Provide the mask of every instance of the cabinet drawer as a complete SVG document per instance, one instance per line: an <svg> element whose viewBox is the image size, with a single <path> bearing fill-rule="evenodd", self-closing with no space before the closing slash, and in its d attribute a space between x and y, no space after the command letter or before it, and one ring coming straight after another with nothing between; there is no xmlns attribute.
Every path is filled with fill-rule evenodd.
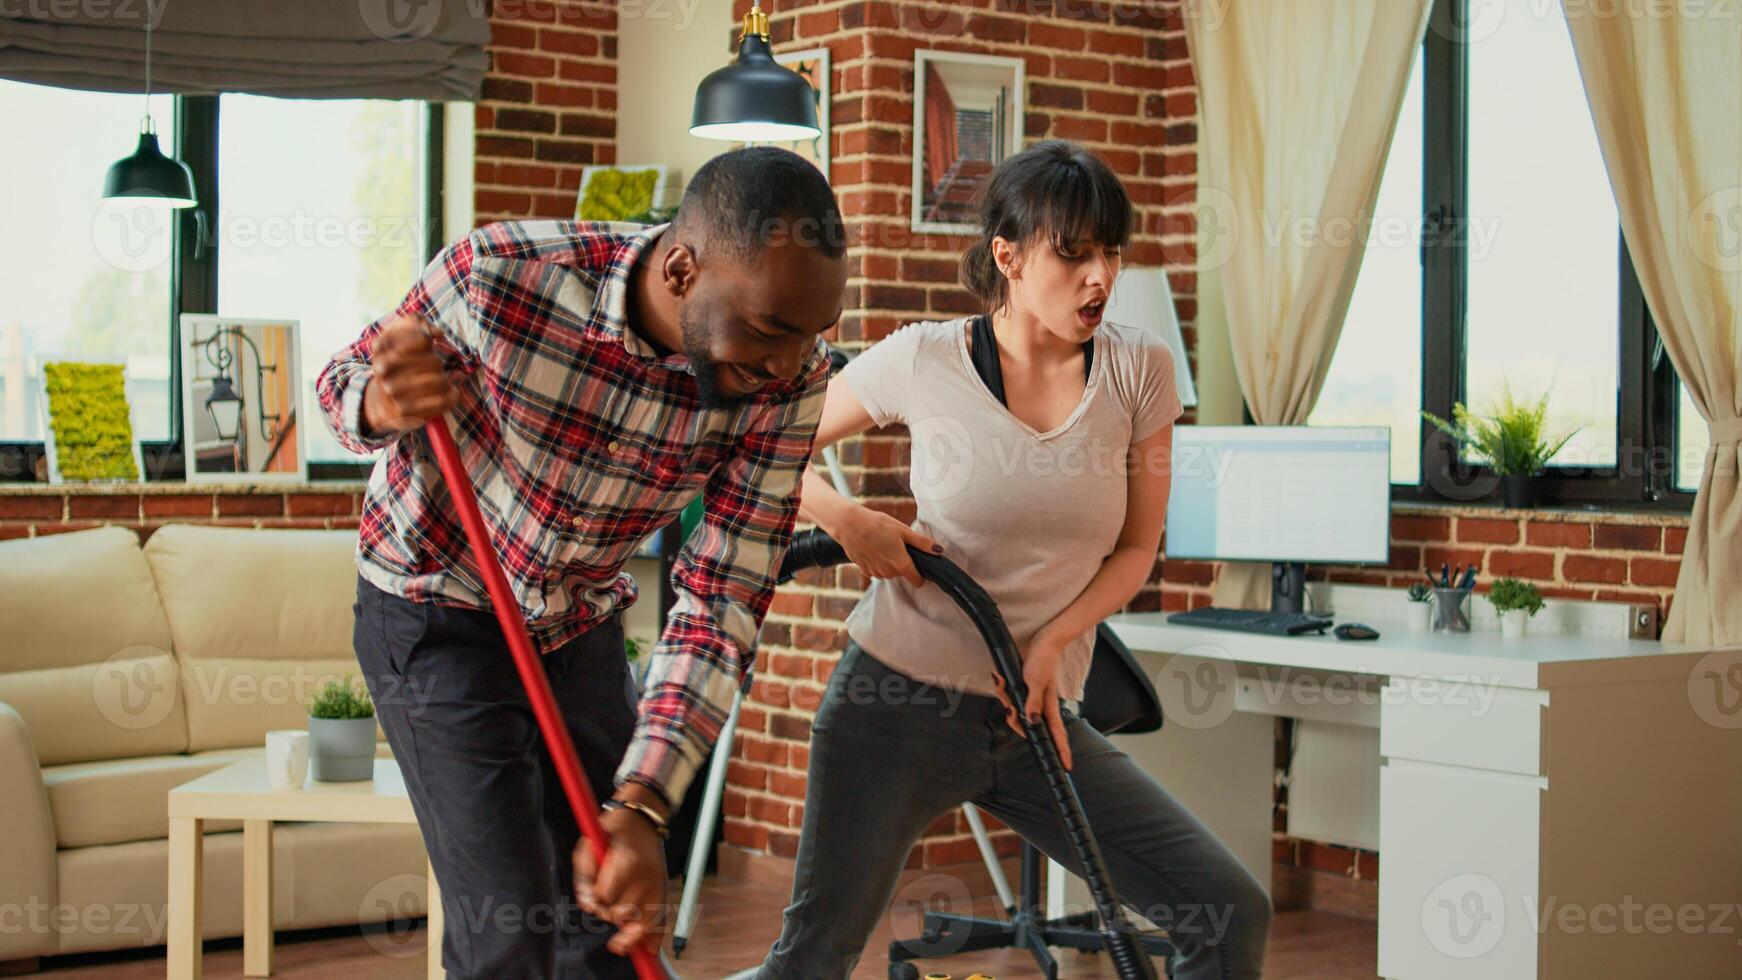
<svg viewBox="0 0 1742 980"><path fill-rule="evenodd" d="M1548 702L1548 692L1486 687L1473 683L1440 682L1436 688L1423 681L1392 680L1387 686L1381 708L1381 755L1387 759L1398 758L1530 775L1543 775L1544 716Z"/></svg>

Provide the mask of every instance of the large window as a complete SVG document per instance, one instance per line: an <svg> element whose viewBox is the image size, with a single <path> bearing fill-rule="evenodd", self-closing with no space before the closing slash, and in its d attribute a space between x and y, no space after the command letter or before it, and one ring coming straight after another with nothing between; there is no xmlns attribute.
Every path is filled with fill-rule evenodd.
<svg viewBox="0 0 1742 980"><path fill-rule="evenodd" d="M1521 402L1548 394L1550 431L1579 430L1552 461L1542 493L1545 503L1621 505L1681 499L1697 480L1704 425L1681 399L1666 357L1654 356L1656 338L1622 243L1618 217L1561 9L1527 0L1438 0L1382 176L1368 247L1337 353L1310 422L1388 424L1393 430L1393 479L1400 497L1471 500L1493 492L1495 485L1420 419L1421 409L1448 418L1456 401L1480 413L1509 392Z"/></svg>
<svg viewBox="0 0 1742 980"><path fill-rule="evenodd" d="M99 197L108 165L131 151L143 103L139 96L86 93L0 81L0 118L33 138L0 157L0 178L10 188L5 236L0 242L0 478L28 479L43 436L35 392L40 361L57 356L127 360L134 419L152 476L180 475L179 369L172 357L178 311L292 319L301 322L302 403L311 476L358 476L367 463L337 446L320 420L312 385L329 356L402 298L439 237L439 152L430 151L439 117L426 103L403 101L287 100L248 96L153 98L152 110L164 149L190 163L198 182L201 214L105 203Z"/></svg>

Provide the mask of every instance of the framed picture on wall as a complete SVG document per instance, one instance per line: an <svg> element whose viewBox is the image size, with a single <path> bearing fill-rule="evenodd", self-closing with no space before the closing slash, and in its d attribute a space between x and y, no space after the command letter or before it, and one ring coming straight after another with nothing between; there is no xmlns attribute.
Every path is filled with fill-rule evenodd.
<svg viewBox="0 0 1742 980"><path fill-rule="evenodd" d="M977 230L973 202L994 169L1022 146L1025 92L1025 67L1022 59L920 49L915 54L911 229L924 233L971 233Z"/></svg>
<svg viewBox="0 0 1742 980"><path fill-rule="evenodd" d="M293 320L253 319L188 314L181 318L180 367L186 477L189 482L294 483L306 480L305 440L302 435L299 323Z"/></svg>
<svg viewBox="0 0 1742 980"><path fill-rule="evenodd" d="M826 179L830 179L830 143L831 65L830 52L826 47L778 54L774 60L803 77L811 85L820 133L814 139L772 144L789 149L816 165Z"/></svg>
<svg viewBox="0 0 1742 980"><path fill-rule="evenodd" d="M576 205L575 220L595 222L648 221L661 203L661 195L667 181L667 168L663 165L640 165L632 166L595 165L584 167Z"/></svg>

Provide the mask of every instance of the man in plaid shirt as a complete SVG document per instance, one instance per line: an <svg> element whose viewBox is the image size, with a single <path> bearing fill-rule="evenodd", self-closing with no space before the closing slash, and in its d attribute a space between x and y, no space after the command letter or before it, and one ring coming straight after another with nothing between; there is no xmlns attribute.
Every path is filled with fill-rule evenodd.
<svg viewBox="0 0 1742 980"><path fill-rule="evenodd" d="M385 450L370 477L361 526L355 645L382 724L403 771L442 893L447 929L442 958L450 976L473 978L631 977L626 951L662 941L665 870L659 832L717 736L745 670L797 512L799 485L823 403L828 363L818 335L838 320L846 272L842 220L827 182L809 163L781 149L753 148L718 156L694 174L673 225L649 228L542 221L487 225L443 251L397 309L330 360L316 386L331 429L353 451ZM601 868L581 845L422 426L426 418L448 417L492 535L597 795L614 844ZM637 718L619 614L638 594L622 567L647 537L701 494L706 512L674 565L678 603L652 653Z"/></svg>

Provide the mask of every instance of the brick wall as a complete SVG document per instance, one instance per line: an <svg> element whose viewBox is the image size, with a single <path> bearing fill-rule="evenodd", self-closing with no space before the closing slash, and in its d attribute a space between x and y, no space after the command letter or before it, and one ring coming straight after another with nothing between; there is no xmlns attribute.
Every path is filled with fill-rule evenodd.
<svg viewBox="0 0 1742 980"><path fill-rule="evenodd" d="M138 529L143 540L163 524L176 523L271 528L356 529L360 520L362 483L342 483L281 489L258 487L220 487L200 489L184 483L108 486L50 487L39 485L9 485L0 491L0 540L42 536L113 524Z"/></svg>
<svg viewBox="0 0 1742 980"><path fill-rule="evenodd" d="M532 217L572 218L583 166L615 163L618 11L614 2L575 3L552 0L496 0L492 13L491 63L475 113L474 203L477 223Z"/></svg>

